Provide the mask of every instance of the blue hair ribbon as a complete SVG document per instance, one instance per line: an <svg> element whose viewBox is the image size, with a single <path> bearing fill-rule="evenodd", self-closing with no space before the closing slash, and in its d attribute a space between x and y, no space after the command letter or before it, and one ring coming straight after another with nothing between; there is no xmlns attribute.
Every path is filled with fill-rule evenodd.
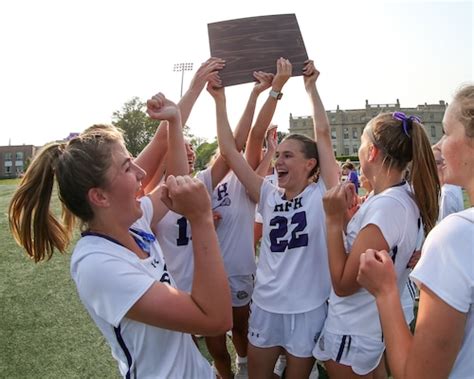
<svg viewBox="0 0 474 379"><path fill-rule="evenodd" d="M410 138L409 132L409 128L412 127L413 120L414 121L418 123L421 124L421 120L418 116L414 116L412 115L407 117L405 113L401 112L395 112L391 114L393 119L401 121L404 133Z"/></svg>

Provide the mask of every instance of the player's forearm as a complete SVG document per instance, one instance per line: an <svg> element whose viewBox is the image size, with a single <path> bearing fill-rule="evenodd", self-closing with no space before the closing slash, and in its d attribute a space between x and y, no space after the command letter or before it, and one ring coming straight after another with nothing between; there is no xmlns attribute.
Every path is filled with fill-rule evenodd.
<svg viewBox="0 0 474 379"><path fill-rule="evenodd" d="M243 148L247 139L251 126L255 111L258 94L254 91L252 91L243 113L237 125L234 133L236 146L240 152Z"/></svg>
<svg viewBox="0 0 474 379"><path fill-rule="evenodd" d="M193 285L191 295L196 303L206 316L221 318L223 324L228 325L232 323L232 307L229 286L215 231L211 211L209 214L202 217L198 220L190 220L193 239L194 263L194 270Z"/></svg>
<svg viewBox="0 0 474 379"><path fill-rule="evenodd" d="M345 289L343 286L343 280L344 272L347 256L343 240L343 230L342 223L337 220L333 220L327 217L326 220L326 227L328 250L328 259L332 283L335 293L339 296L347 296Z"/></svg>
<svg viewBox="0 0 474 379"><path fill-rule="evenodd" d="M234 154L239 154L236 146L234 137L228 121L225 99L220 99L216 101L216 111L217 133L219 148L222 155L226 160Z"/></svg>
<svg viewBox="0 0 474 379"><path fill-rule="evenodd" d="M142 181L143 188L147 187L154 176L159 167L164 164L164 162L168 146L167 135L168 121L161 121L154 136L147 146L144 148L135 161L140 167L146 171L147 175Z"/></svg>
<svg viewBox="0 0 474 379"><path fill-rule="evenodd" d="M393 292L387 295L378 297L376 300L377 307L379 311L380 318L389 364L394 379L403 378L407 360L413 337L407 326L401 305L398 289L395 285Z"/></svg>
<svg viewBox="0 0 474 379"><path fill-rule="evenodd" d="M184 139L182 131L182 127L181 118L179 114L176 118L169 122L168 135L168 152L166 161L166 165L167 175L187 175L189 171L186 152L184 143Z"/></svg>
<svg viewBox="0 0 474 379"><path fill-rule="evenodd" d="M274 152L269 150L265 154L256 171L256 173L260 176L265 177L270 167Z"/></svg>
<svg viewBox="0 0 474 379"><path fill-rule="evenodd" d="M317 139L318 134L329 134L330 130L329 121L323 104L316 86L314 85L308 92L312 106L313 114L313 118L314 130L315 138Z"/></svg>
<svg viewBox="0 0 474 379"><path fill-rule="evenodd" d="M178 104L178 106L181 112L181 113L182 122L183 128L186 123L194 106L195 103L199 96L202 91L202 90L191 88L183 95Z"/></svg>

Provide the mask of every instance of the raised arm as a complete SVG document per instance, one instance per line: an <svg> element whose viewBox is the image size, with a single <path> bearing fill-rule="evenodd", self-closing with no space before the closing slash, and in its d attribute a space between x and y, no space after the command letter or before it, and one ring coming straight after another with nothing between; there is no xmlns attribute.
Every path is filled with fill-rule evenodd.
<svg viewBox="0 0 474 379"><path fill-rule="evenodd" d="M201 65L194 75L190 85L188 89L180 100L178 104L181 113L182 125L185 125L194 106L196 101L201 93L204 87L208 81L218 84L220 84L220 80L218 76L218 70L222 69L225 65L224 60L217 58L210 58ZM160 133L159 138L160 143L149 147L155 154L149 154L151 161L145 169L149 175L147 175L147 180L144 184L145 194L151 192L160 182L165 172L163 158L166 154L168 149L167 140L167 122L161 123L163 129Z"/></svg>
<svg viewBox="0 0 474 379"><path fill-rule="evenodd" d="M167 139L168 121L161 121L152 139L148 144L139 154L135 161L139 166L145 170L147 174L142 181L142 185L145 190L147 194L147 188L149 188L153 185L155 173L160 166L164 164L168 143Z"/></svg>
<svg viewBox="0 0 474 379"><path fill-rule="evenodd" d="M260 161L262 145L267 129L270 124L276 109L279 98L270 95L265 102L260 111L254 125L251 129L246 148L246 159L250 166L255 169L258 165ZM292 72L292 66L288 59L280 58L277 61L277 72L271 83L273 93L281 93L283 87L291 76Z"/></svg>
<svg viewBox="0 0 474 379"><path fill-rule="evenodd" d="M357 275L359 268L359 263L360 255L370 247L382 250L383 249L388 250L389 247L380 229L375 224L370 224L363 228L358 234L352 246L349 254L346 253L343 237L343 232L345 227L347 211L355 206L358 200L353 184L345 183L336 186L327 191L323 198L323 203L326 216L326 228L328 251L328 259L332 284L335 292L338 296L349 296L356 292L360 287L357 281Z"/></svg>
<svg viewBox="0 0 474 379"><path fill-rule="evenodd" d="M152 119L167 120L168 124L167 143L169 150L167 154L166 164L166 168L168 175L184 175L188 174L188 166L186 153L184 143L184 139L182 131L182 126L181 115L179 107L171 101L167 99L161 92L147 101L147 112Z"/></svg>
<svg viewBox="0 0 474 379"><path fill-rule="evenodd" d="M209 84L207 88L214 99L216 104L217 135L219 144L220 153L237 176L241 183L245 186L250 197L255 202L259 202L260 190L262 184L263 178L257 175L237 149L234 138L228 120L226 106L226 100L224 88L214 88Z"/></svg>
<svg viewBox="0 0 474 379"><path fill-rule="evenodd" d="M259 176L264 177L266 176L271 165L275 154L276 148L278 143L277 138L277 128L268 129L266 139L267 144L267 148L263 157L256 171Z"/></svg>
<svg viewBox="0 0 474 379"><path fill-rule="evenodd" d="M165 120L168 122L168 140L167 144L169 148L166 157L166 170L169 175L184 175L188 174L188 166L182 131L181 116L178 106L166 98L163 94L159 93L147 101L147 111L150 117L154 119ZM150 197L154 206L154 213L152 225L155 225L164 215L168 209L160 199L159 189L150 193Z"/></svg>
<svg viewBox="0 0 474 379"><path fill-rule="evenodd" d="M239 152L243 149L249 133L255 110L258 97L263 91L270 87L272 81L273 75L271 74L260 72L254 72L254 76L257 81L251 92L245 109L234 131L234 136L236 147ZM211 170L213 188L215 188L219 182L223 179L229 170L229 167L223 157L219 155L213 164Z"/></svg>
<svg viewBox="0 0 474 379"><path fill-rule="evenodd" d="M316 85L316 81L319 76L319 73L314 66L313 61L309 60L305 62L303 71L304 75L304 84L312 106L314 130L315 139L317 144L319 159L319 164L321 176L327 188L328 189L338 184L338 166L334 154L331 141L330 127L327 115L317 89Z"/></svg>
<svg viewBox="0 0 474 379"><path fill-rule="evenodd" d="M409 330L404 317L397 285L395 272L392 261L386 251L378 251L369 249L360 257L360 269L358 279L359 283L375 296L385 340L390 368L394 378L448 378L462 344L467 315L451 307L426 286L422 285L420 289L420 297L415 332L413 336Z"/></svg>
<svg viewBox="0 0 474 379"><path fill-rule="evenodd" d="M179 177L169 176L162 192L162 201L175 212L184 215L190 222L193 235L194 273L192 290L190 294L182 292L163 283L156 281L132 307L127 314L128 317L137 321L163 328L195 334L210 335L219 335L232 328L232 307L229 287L214 228L209 196L203 183L198 180L187 177Z"/></svg>
<svg viewBox="0 0 474 379"><path fill-rule="evenodd" d="M207 82L211 81L216 84L220 84L220 80L218 77L218 72L225 67L225 63L223 59L211 57L201 65L194 75L188 89L178 103L178 106L181 112L183 126L185 125L196 102Z"/></svg>

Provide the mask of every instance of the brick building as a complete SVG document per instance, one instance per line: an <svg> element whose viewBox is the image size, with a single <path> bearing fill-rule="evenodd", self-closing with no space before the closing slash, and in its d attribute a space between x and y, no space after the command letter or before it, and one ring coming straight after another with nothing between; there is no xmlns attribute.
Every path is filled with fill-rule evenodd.
<svg viewBox="0 0 474 379"><path fill-rule="evenodd" d="M331 126L331 137L333 146L336 156L349 155L357 155L358 150L360 143L360 138L363 130L368 121L379 113L399 111L406 113L408 115L415 115L421 118L431 144L436 143L443 136L442 127L442 120L448 104L443 101L439 101L439 104L429 104L419 105L414 108L401 108L398 98L395 104L369 104L367 99L365 108L342 110L338 106L336 110L331 110L327 111L328 118ZM303 134L314 138L312 116L294 117L290 113L289 126L289 132Z"/></svg>
<svg viewBox="0 0 474 379"><path fill-rule="evenodd" d="M32 145L21 145L17 146L0 146L0 178L15 178L19 176L23 173L27 163L35 154L38 148Z"/></svg>

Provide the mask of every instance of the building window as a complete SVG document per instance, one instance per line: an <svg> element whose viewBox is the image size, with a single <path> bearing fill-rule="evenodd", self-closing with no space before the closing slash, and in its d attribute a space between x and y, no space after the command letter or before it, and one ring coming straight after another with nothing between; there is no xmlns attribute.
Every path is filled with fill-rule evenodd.
<svg viewBox="0 0 474 379"><path fill-rule="evenodd" d="M348 128L344 128L344 134L343 138L346 139L350 138L349 137L349 130Z"/></svg>
<svg viewBox="0 0 474 379"><path fill-rule="evenodd" d="M346 155L346 156L350 154L349 146L344 146L344 155Z"/></svg>
<svg viewBox="0 0 474 379"><path fill-rule="evenodd" d="M433 120L434 119L434 115L432 112L430 115L430 120Z"/></svg>
<svg viewBox="0 0 474 379"><path fill-rule="evenodd" d="M433 124L431 127L431 137L436 137L436 128Z"/></svg>
<svg viewBox="0 0 474 379"><path fill-rule="evenodd" d="M23 152L16 152L16 160L19 161L17 160L21 161L23 160L24 154Z"/></svg>
<svg viewBox="0 0 474 379"><path fill-rule="evenodd" d="M352 138L354 139L358 139L358 130L355 128L353 128L352 131Z"/></svg>
<svg viewBox="0 0 474 379"><path fill-rule="evenodd" d="M4 160L7 161L11 161L12 159L12 153L5 153L4 156Z"/></svg>
<svg viewBox="0 0 474 379"><path fill-rule="evenodd" d="M358 153L358 147L357 146L353 146L353 154L357 155Z"/></svg>
<svg viewBox="0 0 474 379"><path fill-rule="evenodd" d="M5 174L11 174L11 166L5 166Z"/></svg>
<svg viewBox="0 0 474 379"><path fill-rule="evenodd" d="M336 139L336 130L335 128L331 128L331 137L332 139Z"/></svg>

